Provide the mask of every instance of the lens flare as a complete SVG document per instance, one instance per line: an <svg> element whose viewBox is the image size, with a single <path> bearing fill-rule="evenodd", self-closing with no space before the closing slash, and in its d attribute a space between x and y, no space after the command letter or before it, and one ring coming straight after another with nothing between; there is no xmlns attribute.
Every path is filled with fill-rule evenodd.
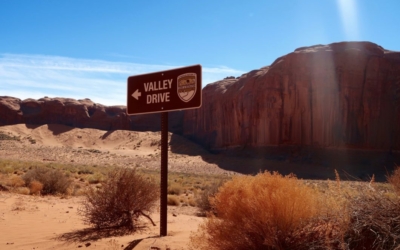
<svg viewBox="0 0 400 250"><path fill-rule="evenodd" d="M359 34L357 12L356 0L337 0L337 4L339 9L340 14L343 28L347 39L350 40L358 40L359 36Z"/></svg>

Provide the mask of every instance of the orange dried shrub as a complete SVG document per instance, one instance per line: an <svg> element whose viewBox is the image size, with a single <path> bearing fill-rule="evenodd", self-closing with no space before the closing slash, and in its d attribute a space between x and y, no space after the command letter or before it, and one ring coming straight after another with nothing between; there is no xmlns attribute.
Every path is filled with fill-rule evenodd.
<svg viewBox="0 0 400 250"><path fill-rule="evenodd" d="M40 182L35 180L33 181L31 181L29 185L30 194L35 195L40 195L40 193L43 189L44 185Z"/></svg>
<svg viewBox="0 0 400 250"><path fill-rule="evenodd" d="M213 213L209 213L206 222L199 227L199 231L191 236L191 249L198 249L221 250L228 249L293 249L293 234L315 218L317 218L327 210L321 209L320 194L315 190L305 185L294 176L283 176L277 173L264 172L254 176L244 176L236 177L222 186L211 202L213 209Z"/></svg>

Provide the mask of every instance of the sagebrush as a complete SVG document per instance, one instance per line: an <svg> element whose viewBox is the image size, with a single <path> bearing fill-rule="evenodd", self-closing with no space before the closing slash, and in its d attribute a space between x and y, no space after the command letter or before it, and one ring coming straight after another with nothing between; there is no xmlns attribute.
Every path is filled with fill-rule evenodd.
<svg viewBox="0 0 400 250"><path fill-rule="evenodd" d="M137 229L138 223L138 219L142 216L147 218L154 224L149 215L159 196L159 190L158 186L155 182L136 173L135 169L123 168L116 168L108 173L107 177L104 181L99 189L90 189L86 194L82 206L79 210L80 214L84 217L84 221L88 224L98 228L122 227L131 230Z"/></svg>
<svg viewBox="0 0 400 250"><path fill-rule="evenodd" d="M22 178L25 182L26 186L30 187L32 182L36 181L41 183L43 186L40 191L42 195L55 194L68 194L70 191L70 187L73 181L68 177L67 177L63 171L58 169L51 169L43 167L35 167L30 170L24 174Z"/></svg>

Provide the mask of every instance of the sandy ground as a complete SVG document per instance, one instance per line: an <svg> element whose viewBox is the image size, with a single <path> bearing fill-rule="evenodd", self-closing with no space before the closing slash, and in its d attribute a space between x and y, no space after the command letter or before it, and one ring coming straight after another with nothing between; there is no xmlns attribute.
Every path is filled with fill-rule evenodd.
<svg viewBox="0 0 400 250"><path fill-rule="evenodd" d="M152 214L152 218L156 224L155 227L145 221L142 223L146 228L140 231L134 233L130 233L114 230L92 230L82 223L82 218L78 213L78 209L82 198L76 197L65 199L61 199L58 197L43 197L14 194L4 192L0 192L0 249L75 249L81 247L91 249L139 249L143 250L152 249L186 249L190 234L192 231L197 229L203 218L185 214L184 213L193 213L190 211L183 211L179 208L175 208L175 212L169 211L168 216L168 236L159 238L159 217L158 213Z"/></svg>
<svg viewBox="0 0 400 250"><path fill-rule="evenodd" d="M168 236L159 238L159 207L150 215L157 226L152 226L149 222L144 220L142 225L145 229L132 233L113 230L93 230L83 223L82 217L77 213L83 197L69 197L65 198L53 196L44 197L24 195L0 191L0 249L75 249L79 248L96 249L155 249L164 250L187 249L191 232L197 231L199 225L205 219L197 216L197 208L191 207L168 207ZM160 142L161 136L159 132L109 131L104 131L93 129L80 129L59 125L45 125L41 126L20 124L11 126L0 126L0 159L4 159L39 162L55 162L73 164L130 167L158 170L160 166ZM237 174L220 168L225 165L237 170L240 167L247 168L268 163L264 159L259 163L255 160L243 159L233 156L212 155L197 145L180 136L169 134L169 171L202 174L232 175ZM308 166L296 165L285 163L279 163L275 166L281 170L292 171L296 168L298 172L303 170L309 172ZM365 183L347 182L354 188L360 189L365 188ZM306 185L328 185L323 181L306 181ZM332 169L315 169L316 172L334 173ZM3 140L15 136L16 140Z"/></svg>
<svg viewBox="0 0 400 250"><path fill-rule="evenodd" d="M99 249L187 249L190 233L197 230L198 225L205 219L195 215L198 209L191 207L168 207L168 236L159 238L159 212L155 210L151 216L155 223L155 227L143 220L144 229L134 233L129 233L118 231L96 231L83 224L82 217L77 213L82 197L63 198L50 196L44 197L23 195L0 191L0 249L74 249L78 248ZM74 164L90 164L158 169L160 165L160 133L154 132L110 131L104 131L93 129L80 129L57 125L29 126L21 124L0 127L0 133L10 136L18 136L20 140L0 140L0 158L27 161L59 162ZM174 135L170 135L169 160L169 171L230 175L234 173L220 169L217 165L203 161L203 157L213 157L201 148L181 137Z"/></svg>
<svg viewBox="0 0 400 250"><path fill-rule="evenodd" d="M94 129L85 129L73 128L61 125L45 125L39 126L35 125L29 126L22 124L9 126L0 126L0 132L12 136L19 136L21 141L7 140L0 140L0 158L5 159L13 159L29 161L39 161L48 162L54 161L62 163L71 163L93 165L105 165L127 167L140 167L148 169L160 169L160 155L161 151L160 146L161 136L160 132L146 132L124 131L120 130L114 131L105 131ZM221 174L228 175L233 173L219 168L216 164L209 163L203 160L204 157L212 158L217 156L210 154L202 148L180 136L169 134L169 141L168 166L170 171L175 172L182 172L216 174Z"/></svg>

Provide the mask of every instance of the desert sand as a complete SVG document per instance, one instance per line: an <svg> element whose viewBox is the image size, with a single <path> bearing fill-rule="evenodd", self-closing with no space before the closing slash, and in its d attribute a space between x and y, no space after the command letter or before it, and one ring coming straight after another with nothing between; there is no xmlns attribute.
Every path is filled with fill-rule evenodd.
<svg viewBox="0 0 400 250"><path fill-rule="evenodd" d="M32 196L0 192L0 249L75 249L81 247L93 249L168 249L186 249L191 231L196 230L199 224L204 219L194 215L193 211L186 211L182 208L171 208L168 215L168 236L159 238L159 215L154 212L151 217L157 225L155 227L145 221L144 220L142 225L147 227L140 231L133 233L127 233L114 230L91 230L87 225L83 224L82 219L78 213L78 209L82 198L78 197L73 197L65 199L48 196L44 197Z"/></svg>
<svg viewBox="0 0 400 250"><path fill-rule="evenodd" d="M145 220L143 222L144 229L133 233L113 231L96 231L83 224L82 217L77 213L83 197L32 196L0 191L0 249L74 249L78 248L99 249L187 249L190 233L195 231L204 218L196 216L198 208L192 207L168 207L168 236L159 238L159 218L158 207L151 216L155 223L155 227ZM0 140L0 159L6 159L39 162L56 162L74 164L85 164L158 169L160 165L160 132L104 131L93 129L81 129L58 125L30 125L20 124L0 127L0 132L7 135L19 137L19 140ZM169 171L229 175L234 173L220 169L217 165L203 161L204 157L214 157L200 147L181 137L170 134L169 157Z"/></svg>
<svg viewBox="0 0 400 250"><path fill-rule="evenodd" d="M160 145L161 136L160 132L147 132L125 131L121 130L113 131L106 131L84 128L86 129L73 128L62 125L30 125L20 124L18 125L4 126L0 127L0 131L11 136L20 136L21 140L17 142L5 140L1 142L0 149L0 157L3 159L12 159L32 161L56 161L62 163L71 163L93 165L113 165L123 167L141 167L155 170L160 168L160 154L161 150ZM169 170L175 172L205 173L208 174L233 174L233 172L226 171L221 169L215 164L204 162L203 157L210 158L216 157L197 145L178 135L169 133Z"/></svg>

